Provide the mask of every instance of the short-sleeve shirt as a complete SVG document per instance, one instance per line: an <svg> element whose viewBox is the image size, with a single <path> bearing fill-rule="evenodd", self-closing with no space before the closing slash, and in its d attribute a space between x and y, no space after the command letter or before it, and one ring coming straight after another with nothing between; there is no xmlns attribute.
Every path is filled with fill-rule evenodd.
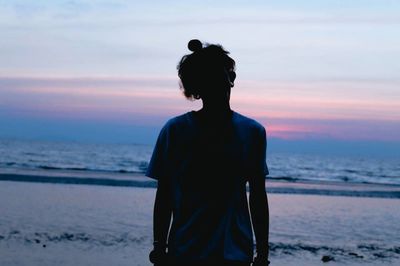
<svg viewBox="0 0 400 266"><path fill-rule="evenodd" d="M211 125L198 117L197 112L191 111L171 119L166 123L160 132L145 176L157 179L166 179L171 188L171 194L173 205L173 216L172 223L168 238L168 253L177 260L188 261L194 261L212 259L223 259L250 262L253 257L253 236L246 192L246 183L251 178L258 175L268 175L268 168L266 162L266 135L265 128L259 123L232 110L230 119L217 125Z"/></svg>

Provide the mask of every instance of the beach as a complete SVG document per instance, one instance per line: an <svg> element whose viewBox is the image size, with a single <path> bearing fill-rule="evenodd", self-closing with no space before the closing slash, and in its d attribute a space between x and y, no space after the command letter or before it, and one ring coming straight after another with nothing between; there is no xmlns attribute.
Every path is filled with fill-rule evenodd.
<svg viewBox="0 0 400 266"><path fill-rule="evenodd" d="M1 56L0 66L0 266L151 266L149 255L154 245L163 247L164 238L158 234L158 227L163 228L163 211L173 204L170 254L189 260L251 259L251 229L266 237L267 224L264 185L268 196L269 208L269 266L400 266L400 1L339 1L140 1L112 0L0 1ZM166 184L166 193L158 193L155 240L153 236L154 204L158 185L157 180ZM251 183L252 213L247 213L250 188Z"/></svg>
<svg viewBox="0 0 400 266"><path fill-rule="evenodd" d="M152 244L152 214L155 192L154 186L120 186L110 185L4 181L0 181L0 265L150 265L147 258ZM399 199L394 196L398 188L388 189L391 196L356 195L350 196L340 193L326 194L327 186L333 188L329 191L344 191L329 184L304 184L284 182L267 182L267 188L280 188L268 193L270 208L270 225L271 265L400 265L400 208ZM136 180L148 180L143 176L135 176ZM372 187L369 191L377 191L377 187ZM331 261L323 263L322 258ZM304 191L305 187L314 190Z"/></svg>

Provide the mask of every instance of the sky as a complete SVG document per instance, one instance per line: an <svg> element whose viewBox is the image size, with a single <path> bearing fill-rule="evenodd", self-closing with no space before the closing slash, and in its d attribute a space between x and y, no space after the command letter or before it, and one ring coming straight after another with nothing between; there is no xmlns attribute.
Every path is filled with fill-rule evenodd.
<svg viewBox="0 0 400 266"><path fill-rule="evenodd" d="M296 142L312 141L327 142L400 143L400 2L387 0L319 1L140 1L105 0L69 1L21 0L0 2L0 138L23 138L154 143L159 130L170 117L201 108L201 102L186 100L179 89L176 65L181 57L188 53L187 42L195 37L204 42L221 44L230 52L237 65L237 79L231 95L231 105L234 110L255 119L265 126L269 138Z"/></svg>

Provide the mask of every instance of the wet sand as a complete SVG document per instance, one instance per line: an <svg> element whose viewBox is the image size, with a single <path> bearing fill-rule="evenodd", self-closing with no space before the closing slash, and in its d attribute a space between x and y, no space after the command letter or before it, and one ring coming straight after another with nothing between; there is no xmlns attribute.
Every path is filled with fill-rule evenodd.
<svg viewBox="0 0 400 266"><path fill-rule="evenodd" d="M0 186L0 265L133 265L150 265L147 259L152 240L152 211L155 189L150 187L124 187L112 186L64 184L1 181ZM400 265L400 203L399 199L387 198L359 197L269 193L271 220L271 265L395 265ZM322 256L329 256L335 260L325 263L321 261Z"/></svg>

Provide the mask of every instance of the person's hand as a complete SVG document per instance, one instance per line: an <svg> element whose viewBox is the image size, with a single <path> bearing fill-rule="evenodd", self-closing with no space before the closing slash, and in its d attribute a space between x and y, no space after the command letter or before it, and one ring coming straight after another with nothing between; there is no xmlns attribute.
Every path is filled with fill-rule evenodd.
<svg viewBox="0 0 400 266"><path fill-rule="evenodd" d="M252 266L268 266L270 263L269 259L268 261L269 255L269 245L264 243L258 244L260 243L257 243L256 250L256 255L254 259L253 258L253 262Z"/></svg>
<svg viewBox="0 0 400 266"><path fill-rule="evenodd" d="M261 256L257 255L254 259L252 266L268 266L270 263L270 261L269 261L267 256Z"/></svg>
<svg viewBox="0 0 400 266"><path fill-rule="evenodd" d="M168 265L168 263L167 258L168 260L167 253L166 254L165 250L155 249L150 252L149 257L150 262L154 264L154 266L161 266Z"/></svg>

